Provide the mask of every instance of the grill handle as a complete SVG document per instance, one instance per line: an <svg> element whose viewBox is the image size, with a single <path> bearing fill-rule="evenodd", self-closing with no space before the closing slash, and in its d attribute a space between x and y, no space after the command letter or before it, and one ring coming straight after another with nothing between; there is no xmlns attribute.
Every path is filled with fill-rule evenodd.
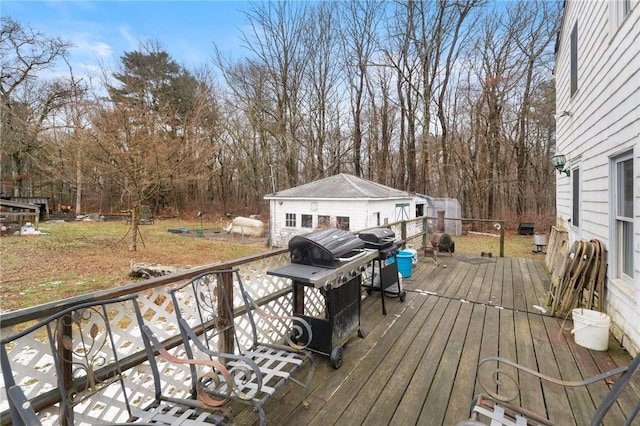
<svg viewBox="0 0 640 426"><path fill-rule="evenodd" d="M352 261L360 258L367 254L368 253L364 250L361 250L361 251L359 254L346 258L339 257L338 260L341 261Z"/></svg>

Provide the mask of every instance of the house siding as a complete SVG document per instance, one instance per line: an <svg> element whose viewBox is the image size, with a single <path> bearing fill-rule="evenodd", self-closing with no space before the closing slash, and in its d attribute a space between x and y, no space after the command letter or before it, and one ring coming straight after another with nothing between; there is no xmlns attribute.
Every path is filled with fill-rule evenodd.
<svg viewBox="0 0 640 426"><path fill-rule="evenodd" d="M558 118L556 123L557 151L566 155L570 169L580 167L580 224L578 228L571 225L573 195L572 178L560 175L556 179L557 223L569 229L571 241L580 238L586 240L596 238L602 241L609 252L607 287L605 299L607 312L612 320L612 332L633 355L639 352L640 344L640 0L632 0L630 12L622 19L613 19L619 5L612 1L580 1L570 0L565 3L565 14L557 52L555 75L557 111L570 110L571 116ZM617 155L633 151L634 183L634 239L633 243L634 275L632 284L614 278L618 253L611 247L615 217L613 202L611 159ZM576 22L578 26L578 91L570 96L570 36Z"/></svg>

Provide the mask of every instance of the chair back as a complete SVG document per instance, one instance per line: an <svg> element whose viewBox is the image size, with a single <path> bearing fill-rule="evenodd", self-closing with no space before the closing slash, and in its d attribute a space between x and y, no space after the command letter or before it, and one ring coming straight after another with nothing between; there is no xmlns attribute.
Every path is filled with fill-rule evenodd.
<svg viewBox="0 0 640 426"><path fill-rule="evenodd" d="M186 283L169 291L178 321L181 326L181 333L186 329L192 330L195 335L199 336L199 340L209 351L231 353L236 352L237 341L235 332L234 321L233 296L233 280L228 271L215 271L205 273L193 278ZM193 359L196 352L187 344L185 348L189 357ZM183 334L183 341L188 341L190 337Z"/></svg>
<svg viewBox="0 0 640 426"><path fill-rule="evenodd" d="M132 403L139 404L154 400L154 389L141 387L131 381L135 375L133 370L145 357L149 358L157 377L157 367L147 340L141 337L140 329L143 319L135 296L80 304L57 313L13 335L3 338L0 342L0 358L2 366L2 374L11 418L14 425L39 424L38 418L49 415L58 424L69 426L78 423L96 423L97 419L108 419L113 423L126 421L132 417ZM20 377L17 383L14 377Z"/></svg>
<svg viewBox="0 0 640 426"><path fill-rule="evenodd" d="M291 337L297 335L311 336L310 326L300 318L291 315L292 308L291 288L270 292L266 287L254 284L245 287L238 269L207 272L195 277L182 285L169 291L180 326L184 342L193 341L193 336L198 336L198 341L211 351L220 353L240 355L262 344L281 344L285 342L295 349L302 349L308 342L291 343ZM190 345L185 345L188 357L192 358L202 351L194 351Z"/></svg>

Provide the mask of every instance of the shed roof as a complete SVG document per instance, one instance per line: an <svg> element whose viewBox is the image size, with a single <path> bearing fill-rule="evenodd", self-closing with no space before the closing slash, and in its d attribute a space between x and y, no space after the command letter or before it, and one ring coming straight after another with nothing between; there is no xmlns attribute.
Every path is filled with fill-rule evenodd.
<svg viewBox="0 0 640 426"><path fill-rule="evenodd" d="M266 195L265 199L295 198L306 199L385 199L412 198L412 195L407 192L399 190L348 174L341 173L322 179L302 185Z"/></svg>
<svg viewBox="0 0 640 426"><path fill-rule="evenodd" d="M13 201L4 199L0 199L0 206L1 206L20 209L38 211L40 207L38 205L32 204Z"/></svg>

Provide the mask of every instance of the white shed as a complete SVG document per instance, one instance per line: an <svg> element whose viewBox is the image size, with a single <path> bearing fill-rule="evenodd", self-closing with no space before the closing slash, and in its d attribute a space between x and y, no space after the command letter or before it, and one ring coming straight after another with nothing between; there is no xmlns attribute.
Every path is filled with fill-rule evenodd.
<svg viewBox="0 0 640 426"><path fill-rule="evenodd" d="M305 234L321 228L338 228L354 231L380 226L402 220L416 218L415 200L411 194L348 174L338 174L323 179L267 195L263 197L270 203L270 224L271 246L276 247L286 247L293 236Z"/></svg>
<svg viewBox="0 0 640 426"><path fill-rule="evenodd" d="M555 75L556 87L556 154L567 161L555 161L558 171L556 185L557 223L569 232L570 241L598 239L603 242L608 252L608 264L605 297L605 311L611 318L613 333L633 355L640 350L640 63L640 0L610 1L584 1L570 0L565 2L563 22L557 46Z"/></svg>

